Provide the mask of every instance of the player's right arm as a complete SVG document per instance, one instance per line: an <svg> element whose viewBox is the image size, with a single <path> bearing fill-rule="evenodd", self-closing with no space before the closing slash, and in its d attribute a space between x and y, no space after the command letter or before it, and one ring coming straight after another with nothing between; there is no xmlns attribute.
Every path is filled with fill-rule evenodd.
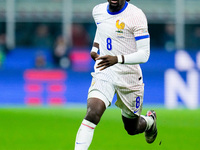
<svg viewBox="0 0 200 150"><path fill-rule="evenodd" d="M91 50L90 54L93 60L96 61L96 57L97 59L99 56L98 52L99 50L99 45L100 41L99 36L98 29L97 27L94 40L92 49ZM92 15L94 20L96 24L97 25L96 21L97 22L96 18L97 20L97 13L99 13L99 11L97 9L102 5L97 5L93 8Z"/></svg>
<svg viewBox="0 0 200 150"><path fill-rule="evenodd" d="M99 48L98 35L98 31L96 30L95 38L93 43L93 47L92 48L90 54L93 60L96 61L96 58L100 57L99 56L97 52L98 52Z"/></svg>
<svg viewBox="0 0 200 150"><path fill-rule="evenodd" d="M99 56L97 53L99 49L99 44L95 42L94 41L92 49L90 53L91 56L94 61L96 61L96 58L100 57Z"/></svg>
<svg viewBox="0 0 200 150"><path fill-rule="evenodd" d="M99 39L98 30L97 28L94 40L92 49L91 50L90 54L93 60L96 61L96 58L100 57L99 56L97 52L98 52L99 48Z"/></svg>

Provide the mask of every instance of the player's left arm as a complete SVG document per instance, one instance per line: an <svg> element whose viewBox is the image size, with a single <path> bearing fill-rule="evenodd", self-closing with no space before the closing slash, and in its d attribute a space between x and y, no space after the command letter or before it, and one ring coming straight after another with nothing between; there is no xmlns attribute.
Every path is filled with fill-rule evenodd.
<svg viewBox="0 0 200 150"><path fill-rule="evenodd" d="M96 58L100 56L99 55L97 52L99 51L99 41L98 28L96 31L95 37L93 42L93 46L91 50L90 54L93 60L96 61Z"/></svg>
<svg viewBox="0 0 200 150"><path fill-rule="evenodd" d="M99 56L99 54L97 53L99 49L99 44L95 42L94 41L92 49L90 53L91 56L94 61L96 61L96 58L100 57Z"/></svg>
<svg viewBox="0 0 200 150"><path fill-rule="evenodd" d="M124 64L131 64L131 65L144 63L148 61L150 54L150 36L149 36L147 20L145 15L141 10L136 13L136 14L133 18L134 24L131 28L132 31L135 37L135 39L137 51L133 53L126 55L122 56L118 56L119 58L121 57L123 58L124 56Z"/></svg>
<svg viewBox="0 0 200 150"><path fill-rule="evenodd" d="M135 38L136 42L136 44L137 52L131 53L132 54L122 55L121 56L119 55L117 56L119 61L120 57L121 57L123 61L119 62L120 63L128 64L132 65L144 63L148 61L150 54L150 40L149 35L143 35L145 36L140 36Z"/></svg>

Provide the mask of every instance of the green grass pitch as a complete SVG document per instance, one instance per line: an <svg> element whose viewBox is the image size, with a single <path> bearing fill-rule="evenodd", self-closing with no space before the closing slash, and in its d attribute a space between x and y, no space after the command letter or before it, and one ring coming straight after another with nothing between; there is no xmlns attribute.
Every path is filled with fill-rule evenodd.
<svg viewBox="0 0 200 150"><path fill-rule="evenodd" d="M86 112L86 108L70 108L64 107L48 108L33 107L29 108L0 108L0 150L73 150L77 131ZM158 136L155 142L151 144L147 144L144 137L144 134L133 136L127 134L123 127L120 110L116 108L109 108L105 113L99 125L96 127L93 140L89 150L177 150L200 149L200 109L194 110L183 109L169 110L162 108L156 108L157 116ZM147 110L145 107L142 112L143 116Z"/></svg>

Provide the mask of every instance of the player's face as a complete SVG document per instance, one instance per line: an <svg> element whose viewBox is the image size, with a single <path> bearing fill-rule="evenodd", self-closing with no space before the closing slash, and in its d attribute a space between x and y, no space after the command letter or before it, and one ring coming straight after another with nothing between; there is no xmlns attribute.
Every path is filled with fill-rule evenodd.
<svg viewBox="0 0 200 150"><path fill-rule="evenodd" d="M108 0L109 4L109 10L112 12L118 11L123 8L124 5L126 0Z"/></svg>

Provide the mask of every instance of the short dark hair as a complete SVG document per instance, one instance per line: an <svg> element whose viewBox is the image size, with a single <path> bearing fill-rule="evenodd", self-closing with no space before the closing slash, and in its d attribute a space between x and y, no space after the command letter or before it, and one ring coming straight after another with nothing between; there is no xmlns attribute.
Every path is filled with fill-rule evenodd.
<svg viewBox="0 0 200 150"><path fill-rule="evenodd" d="M126 0L128 2L131 0Z"/></svg>

